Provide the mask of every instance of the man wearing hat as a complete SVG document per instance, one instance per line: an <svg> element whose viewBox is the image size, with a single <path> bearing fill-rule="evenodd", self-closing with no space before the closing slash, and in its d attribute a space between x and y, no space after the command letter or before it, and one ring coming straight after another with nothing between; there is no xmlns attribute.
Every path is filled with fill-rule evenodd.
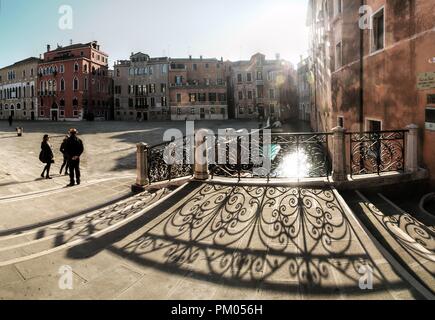
<svg viewBox="0 0 435 320"><path fill-rule="evenodd" d="M80 157L84 150L83 142L77 137L78 131L75 129L70 129L69 132L70 137L66 140L65 145L65 152L68 158L69 162L68 164L70 172L70 184L67 186L74 186L76 182L80 186L80 180L81 176L80 169ZM75 180L73 179L75 175Z"/></svg>

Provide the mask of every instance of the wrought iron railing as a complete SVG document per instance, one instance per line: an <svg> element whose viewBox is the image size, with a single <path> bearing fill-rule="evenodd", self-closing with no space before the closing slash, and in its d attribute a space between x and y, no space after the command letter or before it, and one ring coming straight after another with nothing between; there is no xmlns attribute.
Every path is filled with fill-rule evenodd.
<svg viewBox="0 0 435 320"><path fill-rule="evenodd" d="M370 174L376 174L380 175L381 173L397 171L404 171L405 167L405 144L406 130L398 130L394 131L390 131L351 133L346 134L350 140L349 144L350 156L350 172L351 176Z"/></svg>
<svg viewBox="0 0 435 320"><path fill-rule="evenodd" d="M261 132L260 136L251 134L244 137L240 136L227 139L222 139L216 138L215 153L216 159L215 163L209 166L210 173L212 177L219 176L227 177L248 178L264 177L269 178L300 178L327 177L331 172L331 162L328 152L330 140L332 133L310 133L288 134L272 134L269 142L265 141L264 137ZM263 163L254 162L253 159L257 155L270 157L270 170L262 171ZM219 149L225 150L225 161L222 161L222 155L219 155ZM235 153L235 148L231 148L231 144L237 143L237 150ZM246 139L244 144L241 140ZM268 152L264 149L269 148Z"/></svg>
<svg viewBox="0 0 435 320"><path fill-rule="evenodd" d="M187 151L191 148L186 147L193 142L194 136L185 136L182 143L183 148L180 148L181 142L175 140L171 142L167 142L151 147L148 151L148 178L150 183L165 181L185 177L192 176L194 168L192 157L194 156ZM170 152L170 157L174 159L178 156L178 157L182 162L173 163L167 160L168 156L166 153ZM177 155L178 152L183 153Z"/></svg>

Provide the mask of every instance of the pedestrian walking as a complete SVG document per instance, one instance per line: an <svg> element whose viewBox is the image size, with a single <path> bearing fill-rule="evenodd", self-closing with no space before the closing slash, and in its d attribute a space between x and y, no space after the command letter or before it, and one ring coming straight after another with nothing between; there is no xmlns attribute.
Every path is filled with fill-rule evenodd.
<svg viewBox="0 0 435 320"><path fill-rule="evenodd" d="M70 183L68 186L73 187L76 182L79 186L81 181L80 162L80 158L84 150L83 142L77 137L78 131L75 129L70 129L69 133L69 137L65 143L65 153L67 153L70 178Z"/></svg>
<svg viewBox="0 0 435 320"><path fill-rule="evenodd" d="M51 144L49 142L50 138L49 135L44 135L43 140L41 144L41 151L39 156L39 160L43 163L46 164L43 171L41 175L42 178L51 179L52 179L50 176L50 172L51 164L54 163L54 155Z"/></svg>
<svg viewBox="0 0 435 320"><path fill-rule="evenodd" d="M60 169L60 175L62 175L62 172L65 167L65 175L69 175L68 171L69 165L69 160L65 150L66 142L69 137L69 135L66 135L60 147L60 151L63 155L63 162Z"/></svg>
<svg viewBox="0 0 435 320"><path fill-rule="evenodd" d="M13 123L13 118L11 114L8 119L9 125L11 127Z"/></svg>

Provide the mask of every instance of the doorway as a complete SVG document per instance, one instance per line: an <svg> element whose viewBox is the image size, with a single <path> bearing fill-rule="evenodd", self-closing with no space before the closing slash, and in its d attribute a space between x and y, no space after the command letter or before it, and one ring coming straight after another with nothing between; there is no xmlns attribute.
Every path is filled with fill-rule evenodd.
<svg viewBox="0 0 435 320"><path fill-rule="evenodd" d="M52 121L58 121L58 111L56 110L51 110L51 117Z"/></svg>

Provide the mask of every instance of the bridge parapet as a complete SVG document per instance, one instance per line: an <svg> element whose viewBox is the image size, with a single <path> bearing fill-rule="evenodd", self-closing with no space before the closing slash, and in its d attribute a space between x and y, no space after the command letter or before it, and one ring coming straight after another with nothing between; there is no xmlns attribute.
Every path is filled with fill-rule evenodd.
<svg viewBox="0 0 435 320"><path fill-rule="evenodd" d="M344 128L336 127L329 133L300 133L276 134L264 128L252 133L244 131L228 133L223 137L217 136L205 129L198 130L195 135L149 147L145 144L137 144L137 180L133 190L140 190L147 185L160 182L189 177L200 181L225 179L232 179L236 182L245 181L279 184L297 183L319 185L330 185L347 188L375 183L398 183L402 178L407 181L424 179L428 173L418 167L418 126L410 125L404 130L399 130L364 132L346 132ZM270 162L268 167L263 164ZM259 163L258 158L262 159Z"/></svg>

